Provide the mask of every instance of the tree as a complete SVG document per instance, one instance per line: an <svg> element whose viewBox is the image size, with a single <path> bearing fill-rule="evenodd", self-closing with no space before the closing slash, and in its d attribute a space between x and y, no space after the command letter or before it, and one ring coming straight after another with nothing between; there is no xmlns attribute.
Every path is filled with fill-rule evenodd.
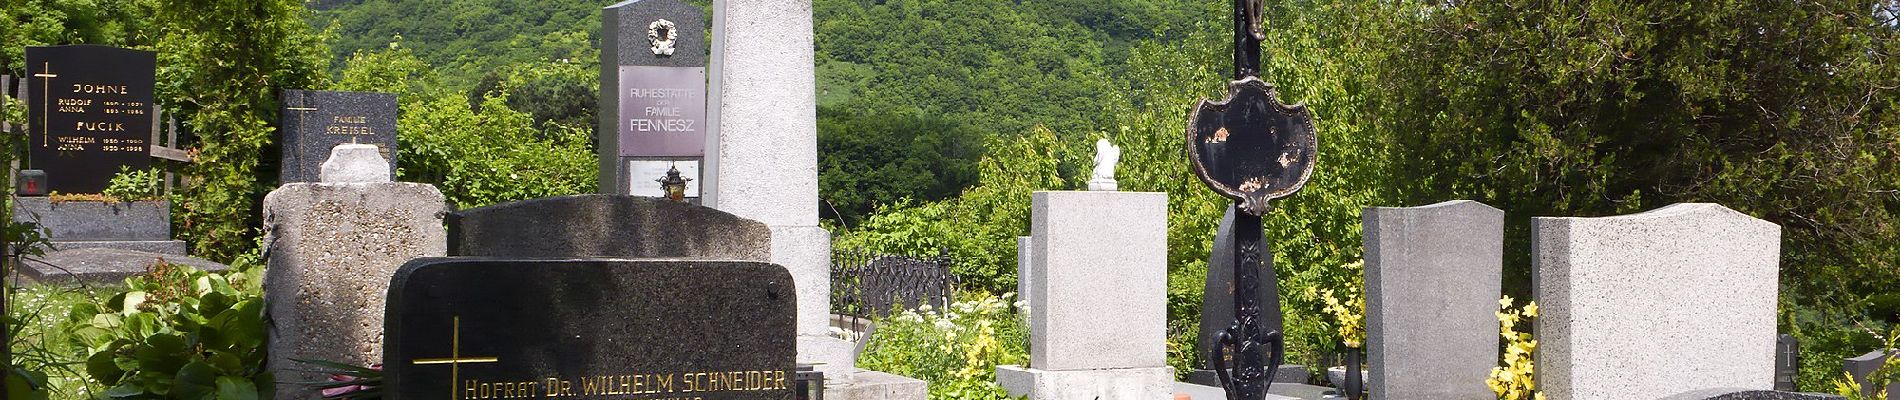
<svg viewBox="0 0 1900 400"><path fill-rule="evenodd" d="M185 187L178 199L176 218L180 237L191 242L197 256L214 259L228 259L253 247L260 216L256 206L265 192L275 184L277 153L273 139L279 113L277 94L281 90L319 87L324 81L327 64L323 39L304 22L302 3L296 0L179 0L155 8L162 35L156 46L160 59L158 96L171 102L167 106L179 114L196 142L197 158L186 171L197 183Z"/></svg>
<svg viewBox="0 0 1900 400"><path fill-rule="evenodd" d="M1846 354L1852 332L1845 328L1863 320L1868 297L1900 286L1900 170L1900 50L1900 33L1879 19L1874 1L1825 0L1797 2L1716 1L1691 3L1494 1L1420 6L1396 15L1417 27L1404 31L1393 54L1371 71L1383 78L1371 90L1390 106L1380 110L1379 121L1395 145L1398 175L1388 183L1414 202L1459 198L1483 200L1508 211L1510 269L1521 283L1528 271L1528 216L1593 216L1634 212L1680 202L1716 202L1783 227L1783 330L1795 333L1820 361ZM1831 375L1820 363L1803 368L1802 386L1812 390Z"/></svg>
<svg viewBox="0 0 1900 400"><path fill-rule="evenodd" d="M954 196L977 180L976 164L982 153L982 134L969 127L937 116L924 115L917 111L873 113L874 107L846 107L844 112L821 107L819 126L819 173L822 198L831 206L820 214L829 214L847 226L854 225L878 207L895 204L902 200L935 201Z"/></svg>

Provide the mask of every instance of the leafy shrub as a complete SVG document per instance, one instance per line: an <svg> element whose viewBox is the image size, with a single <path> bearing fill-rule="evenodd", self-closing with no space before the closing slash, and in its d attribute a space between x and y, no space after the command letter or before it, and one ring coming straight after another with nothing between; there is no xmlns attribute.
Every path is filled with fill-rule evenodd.
<svg viewBox="0 0 1900 400"><path fill-rule="evenodd" d="M1884 350L1889 356L1884 363L1869 374L1867 386L1871 386L1874 390L1872 396L1862 395L1863 386L1853 379L1852 375L1843 371L1842 376L1834 381L1835 393L1851 400L1888 400L1900 393L1888 393L1887 388L1900 380L1900 355L1894 355L1896 349L1900 349L1900 327L1897 327L1884 336Z"/></svg>
<svg viewBox="0 0 1900 400"><path fill-rule="evenodd" d="M994 383L996 366L1026 363L1028 330L1020 315L1009 311L1009 293L1000 297L983 294L974 298L954 303L940 313L926 305L916 310L906 310L876 321L877 329L864 353L859 356L858 363L862 368L883 371L924 380L929 383L929 399L1007 399L1007 393Z"/></svg>
<svg viewBox="0 0 1900 400"><path fill-rule="evenodd" d="M150 399L254 399L273 390L273 378L264 368L266 335L260 286L262 270L241 259L230 272L216 274L159 262L147 274L126 279L126 289L100 304L79 304L71 311L65 328L74 344L86 348L85 370L90 379L109 388L103 394L113 398Z"/></svg>
<svg viewBox="0 0 1900 400"><path fill-rule="evenodd" d="M112 177L108 186L101 194L125 202L156 200L162 198L159 172L155 169L148 169L133 171L122 165L121 172Z"/></svg>
<svg viewBox="0 0 1900 400"><path fill-rule="evenodd" d="M1319 288L1310 286L1306 288L1306 295L1325 304L1324 311L1332 317L1340 342L1351 348L1363 348L1366 339L1365 322L1364 270L1363 261L1357 261L1343 267L1348 278L1346 286L1336 288Z"/></svg>
<svg viewBox="0 0 1900 400"><path fill-rule="evenodd" d="M473 108L462 93L438 89L431 68L403 46L391 44L388 50L355 54L343 71L339 87L346 90L397 91L401 110L398 122L398 180L435 184L450 204L460 208L478 207L502 202L596 191L598 170L590 126L572 126L553 121L537 124L533 115L509 107L509 91L532 80L504 79L494 91L487 92ZM516 76L572 79L581 70L573 64L556 63L545 65L518 66L510 72Z"/></svg>

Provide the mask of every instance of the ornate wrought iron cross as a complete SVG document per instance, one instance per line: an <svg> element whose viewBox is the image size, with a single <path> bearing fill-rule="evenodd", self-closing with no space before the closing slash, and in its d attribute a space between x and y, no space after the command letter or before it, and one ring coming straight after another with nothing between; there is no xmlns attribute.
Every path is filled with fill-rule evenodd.
<svg viewBox="0 0 1900 400"><path fill-rule="evenodd" d="M1278 314L1277 299L1263 299L1259 291L1266 250L1260 218L1270 210L1269 201L1290 195L1301 189L1311 174L1318 151L1313 119L1305 106L1281 104L1276 88L1260 80L1260 41L1264 39L1261 0L1234 0L1234 33L1235 75L1227 98L1218 102L1202 99L1191 114L1185 137L1194 171L1211 189L1239 203L1234 223L1235 258L1235 321L1219 335L1219 342L1210 356L1229 400L1256 400L1264 398L1279 364L1284 361L1284 337L1279 328L1262 322L1262 302L1271 302L1270 312Z"/></svg>

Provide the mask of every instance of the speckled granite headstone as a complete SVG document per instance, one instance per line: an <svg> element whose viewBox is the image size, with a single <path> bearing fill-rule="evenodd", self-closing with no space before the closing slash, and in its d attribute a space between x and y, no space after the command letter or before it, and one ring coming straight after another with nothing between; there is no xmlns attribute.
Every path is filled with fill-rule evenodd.
<svg viewBox="0 0 1900 400"><path fill-rule="evenodd" d="M301 183L284 185L265 197L264 220L268 261L265 284L270 339L269 366L279 382L309 382L324 379L325 375L307 372L312 367L291 362L290 358L319 359L365 365L381 360L384 298L389 279L401 265L416 258L445 255L445 235L440 216L445 210L444 196L435 188L425 183ZM315 399L314 392L296 384L279 384L274 399Z"/></svg>
<svg viewBox="0 0 1900 400"><path fill-rule="evenodd" d="M1380 399L1489 400L1497 397L1484 382L1499 361L1499 324L1497 320L1503 267L1504 211L1474 201L1458 200L1417 207L1368 207L1363 213L1364 226L1367 354L1370 392Z"/></svg>
<svg viewBox="0 0 1900 400"><path fill-rule="evenodd" d="M761 223L708 207L651 197L590 194L552 197L506 203L455 212L447 217L450 255L465 256L577 258L584 257L639 258L669 258L770 261L770 230Z"/></svg>
<svg viewBox="0 0 1900 400"><path fill-rule="evenodd" d="M353 143L377 145L389 166L389 173L393 177L397 164L397 127L398 107L396 94L382 93L300 90L284 90L281 95L280 138L282 153L280 168L281 184L319 181L320 166L330 155L336 145Z"/></svg>
<svg viewBox="0 0 1900 400"><path fill-rule="evenodd" d="M528 260L445 258L416 260L404 266L390 283L385 357L386 393L392 399L568 398L587 399L793 399L796 295L787 269L773 264L744 261L633 260Z"/></svg>
<svg viewBox="0 0 1900 400"><path fill-rule="evenodd" d="M1774 381L1777 298L1781 227L1713 203L1675 204L1639 214L1597 218L1535 218L1532 223L1534 296L1542 311L1536 320L1538 384L1549 400L1654 398L1658 395L1706 388L1771 389Z"/></svg>

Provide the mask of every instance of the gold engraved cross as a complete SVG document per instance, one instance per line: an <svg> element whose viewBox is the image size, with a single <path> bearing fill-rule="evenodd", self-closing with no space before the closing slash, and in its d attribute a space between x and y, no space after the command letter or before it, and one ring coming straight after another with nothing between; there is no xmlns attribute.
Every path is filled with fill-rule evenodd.
<svg viewBox="0 0 1900 400"><path fill-rule="evenodd" d="M308 112L317 111L319 108L311 107L307 107L307 97L299 96L299 103L306 103L305 106L291 107L284 107L288 110L297 111L299 128L298 133L301 136L308 136L307 129L308 129L307 116ZM306 147L301 144L306 139L300 138L299 150ZM302 160L302 155L299 155L297 159ZM299 171L301 176L302 171Z"/></svg>
<svg viewBox="0 0 1900 400"><path fill-rule="evenodd" d="M42 148L48 147L50 141L48 111L50 108L50 79L60 76L50 72L50 62L43 62L42 73L32 75L34 77L43 79L42 87L43 91L42 100L42 116L40 129L42 134Z"/></svg>
<svg viewBox="0 0 1900 400"><path fill-rule="evenodd" d="M459 392L456 390L459 384L459 365L466 363L491 363L500 361L495 357L462 357L459 353L459 339L460 323L459 316L453 316L453 323L451 355L446 358L427 358L413 359L412 364L419 365L442 364L449 364L451 368L451 400L459 398Z"/></svg>

